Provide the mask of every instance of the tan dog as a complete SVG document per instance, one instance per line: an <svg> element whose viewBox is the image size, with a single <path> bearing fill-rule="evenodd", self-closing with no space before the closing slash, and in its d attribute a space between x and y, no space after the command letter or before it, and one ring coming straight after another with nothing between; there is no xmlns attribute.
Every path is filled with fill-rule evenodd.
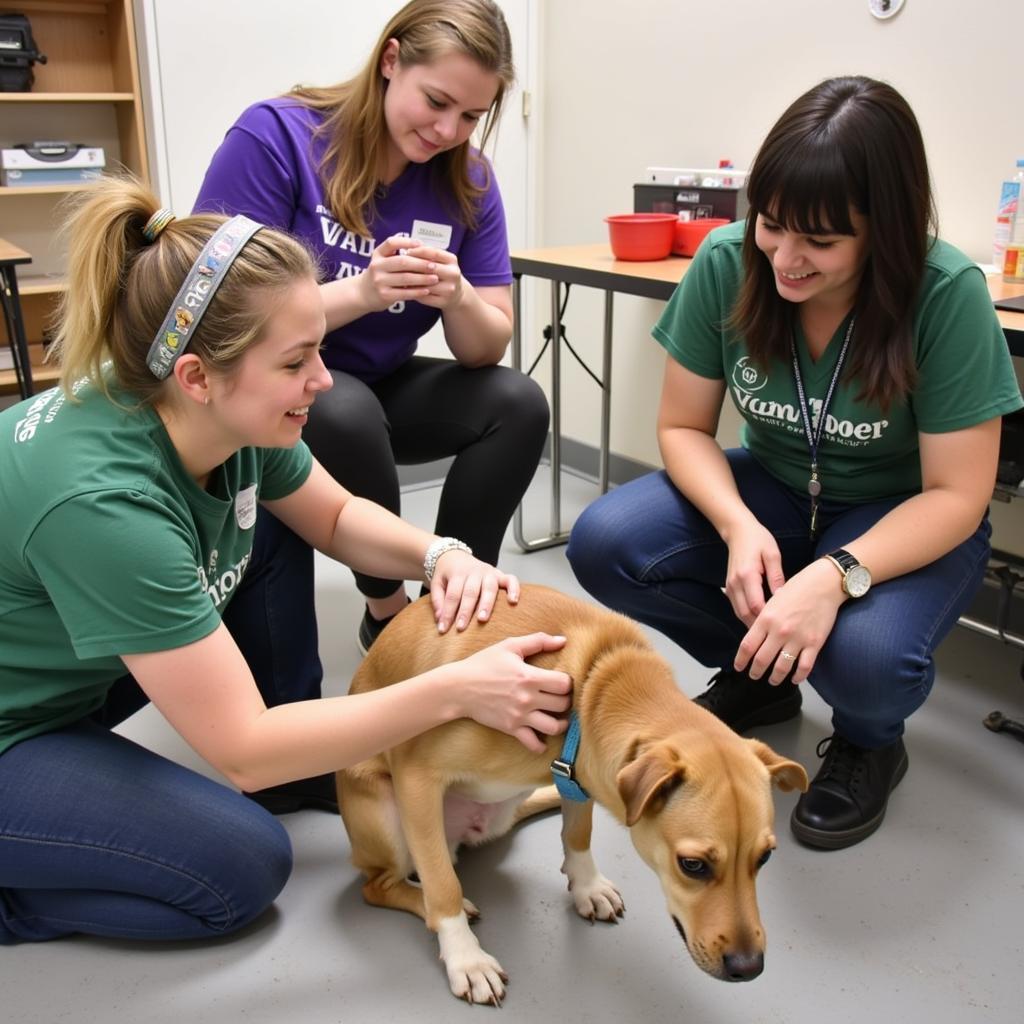
<svg viewBox="0 0 1024 1024"><path fill-rule="evenodd" d="M376 641L353 680L351 692L364 692L405 679L509 637L541 631L566 635L565 649L531 659L535 664L568 672L574 681L573 702L582 728L575 777L589 794L629 828L635 848L660 878L670 913L697 965L716 978L732 981L750 980L762 972L765 940L755 896L755 876L775 846L771 783L784 790L807 789L807 772L758 741L743 739L679 691L669 667L630 620L542 587L526 585L517 607L500 600L489 623L439 637L427 598L403 611ZM457 846L496 838L525 816L558 806L553 787L533 790L551 781L550 762L561 754L563 737L549 739L546 754L533 754L512 738L464 719L434 729L337 775L339 802L352 847L352 862L367 875L362 894L369 903L414 912L437 934L452 993L469 1001L498 1003L508 979L498 962L481 948L468 923L479 912L464 896L452 864ZM563 800L563 867L578 914L590 919L615 920L625 909L616 887L598 871L590 851L592 803ZM415 870L422 887L408 881Z"/></svg>

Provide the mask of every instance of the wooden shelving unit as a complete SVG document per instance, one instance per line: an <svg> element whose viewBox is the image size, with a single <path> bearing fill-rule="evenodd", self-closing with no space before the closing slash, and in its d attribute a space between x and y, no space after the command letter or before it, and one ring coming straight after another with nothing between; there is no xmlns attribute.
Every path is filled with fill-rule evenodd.
<svg viewBox="0 0 1024 1024"><path fill-rule="evenodd" d="M149 173L132 0L20 0L14 7L29 18L37 45L49 62L34 65L35 82L29 93L0 93L0 148L43 139L57 139L104 147L107 170L127 170L148 182ZM56 380L58 368L43 362L43 342L57 297L63 292L64 255L54 232L61 219L59 204L66 196L89 189L88 184L64 186L0 186L0 235L33 255L33 264L19 269L18 279L36 390ZM0 370L0 395L18 393L14 370Z"/></svg>

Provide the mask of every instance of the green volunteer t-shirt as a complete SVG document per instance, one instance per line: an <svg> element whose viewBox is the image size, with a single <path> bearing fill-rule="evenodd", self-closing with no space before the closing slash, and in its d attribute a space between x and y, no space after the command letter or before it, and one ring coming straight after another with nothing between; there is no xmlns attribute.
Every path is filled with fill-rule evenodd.
<svg viewBox="0 0 1024 1024"><path fill-rule="evenodd" d="M302 441L292 449L241 449L213 472L206 491L187 473L158 415L149 408L125 410L107 400L85 380L75 386L80 403L71 403L56 387L0 413L0 752L21 739L74 722L100 707L111 684L126 672L119 655L173 649L210 635L245 572L250 556L258 500L284 497L305 482L313 461ZM121 405L135 405L131 395L118 395Z"/></svg>
<svg viewBox="0 0 1024 1024"><path fill-rule="evenodd" d="M1023 407L1005 340L980 269L956 248L938 239L928 253L921 296L915 315L915 360L919 379L913 393L884 412L879 405L856 400L858 382L843 379L834 391L819 449L819 472L825 498L854 503L910 495L922 489L918 434L957 431ZM673 359L699 376L723 380L744 421L740 441L774 477L804 494L810 474L810 458L791 361L773 362L763 373L751 365L744 339L725 327L743 278L741 252L744 224L740 221L711 232L651 333ZM813 363L797 326L797 353L812 420L816 424L849 323L841 324L821 358ZM869 343L854 329L851 346Z"/></svg>

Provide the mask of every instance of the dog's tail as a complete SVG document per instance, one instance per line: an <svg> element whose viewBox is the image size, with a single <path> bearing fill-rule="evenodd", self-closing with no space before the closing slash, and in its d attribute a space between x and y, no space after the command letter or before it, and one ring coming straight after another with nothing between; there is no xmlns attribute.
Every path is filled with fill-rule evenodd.
<svg viewBox="0 0 1024 1024"><path fill-rule="evenodd" d="M534 790L529 796L524 799L517 809L513 821L514 825L535 816L560 809L561 801L555 785L548 785Z"/></svg>

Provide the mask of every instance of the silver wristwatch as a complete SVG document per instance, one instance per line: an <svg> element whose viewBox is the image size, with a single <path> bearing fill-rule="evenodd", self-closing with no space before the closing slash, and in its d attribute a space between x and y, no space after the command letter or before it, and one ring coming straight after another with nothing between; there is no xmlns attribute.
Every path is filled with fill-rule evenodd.
<svg viewBox="0 0 1024 1024"><path fill-rule="evenodd" d="M850 598L859 598L864 596L871 587L872 580L870 571L845 549L837 549L823 556L834 564L842 576L842 589Z"/></svg>

